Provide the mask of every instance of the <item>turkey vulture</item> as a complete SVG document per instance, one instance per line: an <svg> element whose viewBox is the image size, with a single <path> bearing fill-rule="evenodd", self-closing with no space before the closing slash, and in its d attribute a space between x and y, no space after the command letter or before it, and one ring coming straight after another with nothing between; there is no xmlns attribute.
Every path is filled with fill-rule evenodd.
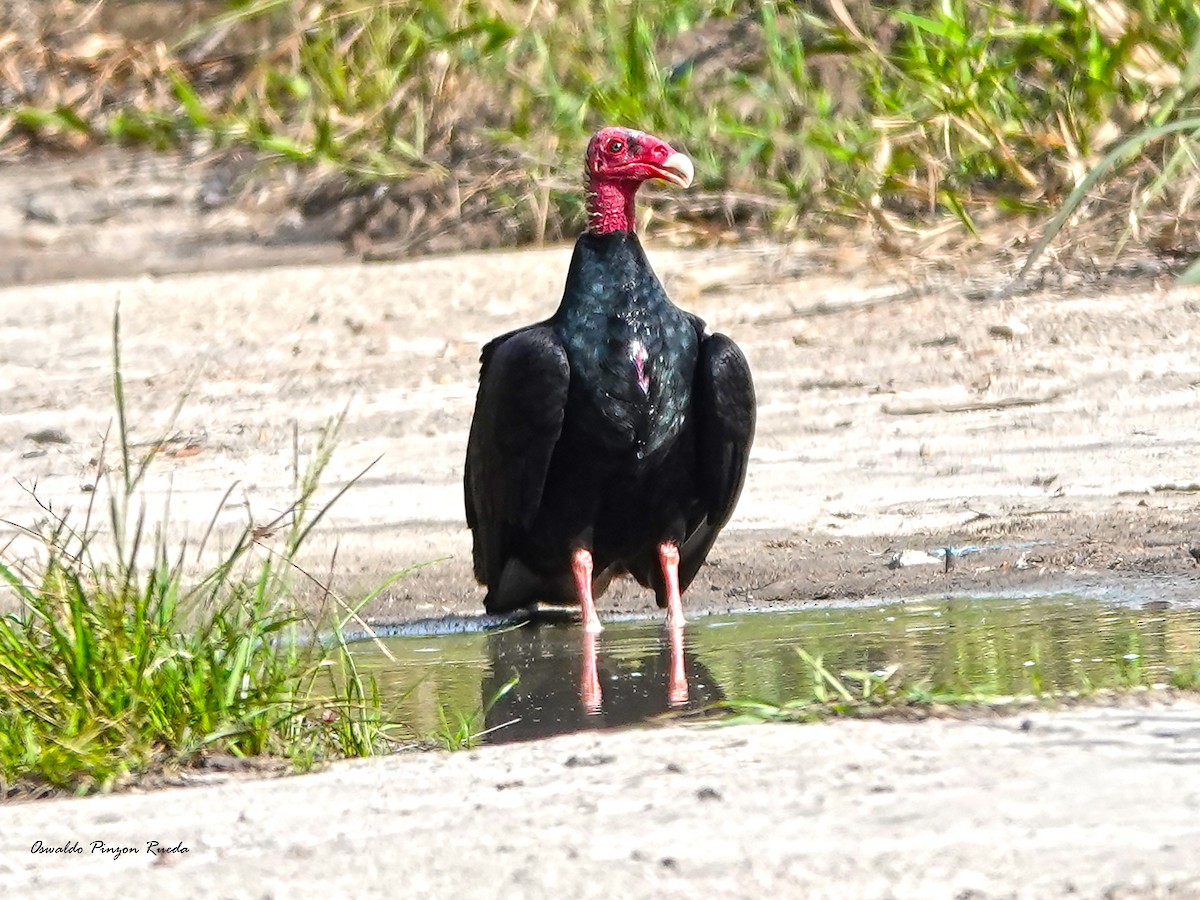
<svg viewBox="0 0 1200 900"><path fill-rule="evenodd" d="M681 599L733 510L743 484L755 421L755 397L748 363L737 345L723 334L706 334L704 321L672 304L648 262L635 232L634 197L644 180L659 179L687 188L693 177L693 163L662 140L631 129L606 127L591 137L585 158L588 229L577 241L559 308L550 318L494 338L482 350L479 388L467 449L464 479L467 524L472 529L474 574L488 589L484 602L488 613L501 613L535 604L579 604L588 633L602 630L594 602L614 576L627 573L655 593L671 627L684 625Z"/></svg>

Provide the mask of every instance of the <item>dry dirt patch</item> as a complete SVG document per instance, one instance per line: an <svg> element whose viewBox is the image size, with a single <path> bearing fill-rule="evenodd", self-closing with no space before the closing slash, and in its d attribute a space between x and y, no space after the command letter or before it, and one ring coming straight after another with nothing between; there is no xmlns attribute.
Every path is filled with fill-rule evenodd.
<svg viewBox="0 0 1200 900"><path fill-rule="evenodd" d="M1007 300L973 300L947 275L938 291L918 293L869 269L850 275L831 271L804 246L669 250L651 243L651 257L676 299L740 342L754 367L760 402L759 429L745 492L734 520L689 599L694 609L898 592L1003 588L1059 573L1196 574L1196 448L1200 432L1200 292L1135 282L1117 291L1048 292ZM99 438L111 422L111 320L120 302L127 390L135 441L173 440L151 469L146 500L152 516L162 510L169 490L175 535L198 538L231 483L235 501L218 518L225 533L271 518L287 504L294 480L294 434L309 451L323 422L349 405L346 429L328 481L327 496L378 457L378 462L335 508L310 558L320 569L338 544L337 576L345 591L361 590L406 564L448 558L404 580L367 612L386 619L479 609L471 578L459 480L481 343L498 332L548 314L557 302L570 248L470 254L391 264L343 264L34 285L0 290L0 441L9 454L0 506L18 524L37 518L26 486L59 509L83 506L95 484ZM947 573L937 564L888 568L898 552L948 547L970 550ZM647 598L621 588L608 600L609 608L647 609ZM67 443L39 443L29 435L59 431Z"/></svg>

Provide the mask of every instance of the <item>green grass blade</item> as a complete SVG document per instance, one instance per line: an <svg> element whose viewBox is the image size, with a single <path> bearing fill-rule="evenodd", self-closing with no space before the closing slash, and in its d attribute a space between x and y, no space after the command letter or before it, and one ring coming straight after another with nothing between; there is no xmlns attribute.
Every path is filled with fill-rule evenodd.
<svg viewBox="0 0 1200 900"><path fill-rule="evenodd" d="M36 597L27 584L6 565L0 561L0 577L10 585L26 603L32 603L36 601Z"/></svg>

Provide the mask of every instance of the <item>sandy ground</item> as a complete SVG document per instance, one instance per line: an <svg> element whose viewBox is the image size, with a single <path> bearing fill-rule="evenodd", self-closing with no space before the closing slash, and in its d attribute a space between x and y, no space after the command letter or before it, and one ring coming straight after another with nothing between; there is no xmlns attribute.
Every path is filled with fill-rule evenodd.
<svg viewBox="0 0 1200 900"><path fill-rule="evenodd" d="M675 250L651 246L651 257L675 297L742 344L754 369L760 404L758 433L742 504L687 601L694 610L876 594L1004 588L1065 572L1196 575L1198 489L1194 447L1200 434L1200 292L1135 282L1116 292L1048 292L1007 300L972 300L953 273L939 275L932 290L916 291L870 268L840 273L807 247ZM27 487L58 511L90 500L102 434L112 420L111 322L119 301L131 438L143 447L165 436L174 439L149 470L145 498L151 519L161 515L171 494L172 536L197 543L227 489L237 484L217 521L226 539L250 521L263 525L289 504L294 480L294 434L305 458L327 419L348 408L342 439L325 481L325 496L378 460L331 512L307 559L324 572L337 543L336 575L347 593L362 590L407 564L445 559L403 580L366 613L387 620L480 608L469 572L469 532L464 528L460 480L480 344L494 334L550 313L557 301L570 249L471 254L396 264L340 264L189 275L46 283L0 290L0 445L9 448L0 506L9 520L28 525L39 517ZM936 563L888 568L898 552L964 550L949 574ZM647 598L623 587L606 598L607 609L645 610ZM67 443L36 443L29 435L59 431Z"/></svg>
<svg viewBox="0 0 1200 900"><path fill-rule="evenodd" d="M5 885L21 896L395 896L607 895L792 896L1200 896L1196 814L1200 796L1200 712L1191 704L1147 710L1083 711L988 722L864 723L585 735L456 755L408 755L293 780L228 784L162 794L29 804L7 810L0 861ZM649 240L650 257L676 299L740 342L753 365L760 398L759 430L742 505L686 601L693 611L815 602L824 598L1022 589L1084 582L1190 601L1200 596L1196 447L1200 434L1200 294L1143 279L1104 291L1079 287L995 300L1001 276L927 264L879 265L866 253L795 246L677 250ZM339 588L350 595L413 563L444 559L402 580L364 612L379 621L480 610L461 507L461 468L481 342L499 332L550 313L557 302L570 248L450 256L396 264L329 263L229 271L229 267L291 258L255 255L257 226L241 218L228 227L174 206L182 181L155 203L120 202L98 221L53 202L87 191L70 181L22 180L6 168L0 183L0 319L0 518L28 527L43 516L29 491L58 514L106 494L97 472L101 437L111 421L111 318L119 301L126 390L134 442L171 439L149 470L143 499L153 521L170 501L170 535L196 543L216 512L219 541L286 508L295 481L293 439L305 457L328 418L349 407L323 497L378 460L332 510L306 559L316 573L332 569ZM30 855L35 841L182 841L192 852L169 862ZM649 597L623 586L601 601L601 613L650 609ZM0 525L7 560L28 558L36 549L15 527ZM310 261L338 259L340 248L322 242L285 252ZM922 554L948 546L956 552L951 570ZM217 265L218 274L163 274Z"/></svg>
<svg viewBox="0 0 1200 900"><path fill-rule="evenodd" d="M342 765L317 775L266 781L224 776L215 784L143 795L31 803L9 810L0 837L0 869L7 894L16 897L128 898L457 897L718 897L893 898L1200 897L1200 704L1042 713L992 720L685 728L579 735L457 754L427 753ZM145 851L149 841L188 851L156 858ZM32 854L35 841L45 847L80 846L75 854ZM92 847L95 842L140 850L118 858Z"/></svg>

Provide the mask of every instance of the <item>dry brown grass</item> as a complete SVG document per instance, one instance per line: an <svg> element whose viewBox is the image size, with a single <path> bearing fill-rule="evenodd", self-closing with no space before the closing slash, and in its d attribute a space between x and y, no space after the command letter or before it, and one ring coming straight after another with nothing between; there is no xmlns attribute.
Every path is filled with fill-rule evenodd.
<svg viewBox="0 0 1200 900"><path fill-rule="evenodd" d="M974 241L1019 248L1024 223L1037 223L1065 199L1110 148L1132 132L1186 116L1200 101L1200 11L1186 0L1007 3L833 3L821 6L704 2L543 0L529 4L495 0L256 0L235 7L225 0L187 0L167 6L154 0L14 0L0 12L0 156L80 149L111 141L183 147L202 154L249 147L263 162L299 166L306 172L290 200L310 215L337 208L347 243L376 256L557 239L578 228L577 157L589 129L603 121L619 121L667 134L697 159L697 189L646 206L682 224L685 240L723 241L758 232L870 233L884 253L940 254ZM1095 189L1073 218L1094 241L1074 255L1084 264L1102 265L1130 244L1171 258L1195 252L1198 234L1191 211L1200 176L1190 132L1151 141Z"/></svg>

